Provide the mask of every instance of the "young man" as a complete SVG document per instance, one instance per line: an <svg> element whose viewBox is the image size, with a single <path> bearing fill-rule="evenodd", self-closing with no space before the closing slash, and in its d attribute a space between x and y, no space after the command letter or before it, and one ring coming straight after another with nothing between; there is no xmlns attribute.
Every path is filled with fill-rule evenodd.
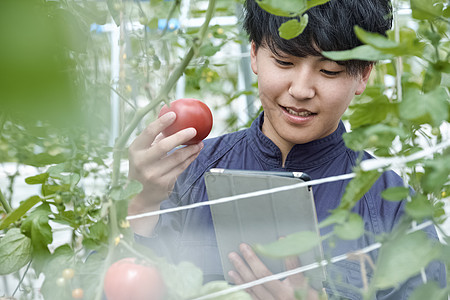
<svg viewBox="0 0 450 300"><path fill-rule="evenodd" d="M286 40L279 37L278 28L286 19L266 13L252 0L247 0L244 26L249 34L251 43L251 68L258 78L259 94L264 111L254 122L249 129L225 135L177 150L168 156L169 151L194 137L195 130L190 128L164 138L160 133L176 119L173 113L166 114L148 126L130 147L130 177L139 180L144 186L144 191L131 202L129 209L130 215L208 200L202 175L211 168L220 168L275 171L305 171L314 179L350 173L361 155L345 147L342 137L345 129L340 119L354 96L363 93L372 68L372 63L360 61L338 63L324 58L320 51L351 49L361 44L353 32L353 26L357 25L368 31L384 34L391 26L391 8L388 0L334 0L308 10L309 23L305 31L296 39ZM160 217L134 220L132 224L138 240L152 248L159 254L168 257L175 263L185 260L193 262L204 271L205 281L223 279L222 271L209 206L164 215ZM380 194L385 188L404 185L402 179L393 172L385 172L352 210L363 217L367 234L355 241L337 242L334 248L324 244L325 254L333 256L357 250L374 243L374 235L391 231L402 214L404 203L382 201ZM359 262L348 260L327 267L329 282L324 284L328 295L353 299L363 298L357 289L364 286ZM238 285L271 274L248 246L242 245L240 254L232 253L229 258L237 269L229 275ZM319 221L325 220L331 210L338 206L348 181L340 181L312 187ZM255 299L289 299L294 297L293 290L303 282L291 279L258 286L248 291ZM378 292L377 299L406 299L415 287L421 284L421 279L417 276L396 289ZM434 263L426 269L428 280L446 281L443 264ZM427 228L428 234L436 239L434 228ZM310 289L309 299L317 298L317 293ZM376 261L377 251L369 254ZM320 233L325 234L332 229L326 228ZM371 158L365 152L363 158ZM370 268L367 275L370 280Z"/></svg>

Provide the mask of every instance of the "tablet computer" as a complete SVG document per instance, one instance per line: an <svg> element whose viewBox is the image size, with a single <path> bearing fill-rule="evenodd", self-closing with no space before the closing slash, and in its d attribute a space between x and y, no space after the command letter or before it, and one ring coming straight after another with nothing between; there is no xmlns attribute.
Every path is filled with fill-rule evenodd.
<svg viewBox="0 0 450 300"><path fill-rule="evenodd" d="M259 244L268 244L276 241L281 237L301 231L311 231L320 236L312 190L308 185L280 192L266 194L213 205L210 206L214 226L225 279L230 282L228 271L234 269L228 258L228 254L233 251L239 253L239 245L244 242L250 245ZM309 176L301 172L274 172L221 169L212 169L205 173L205 182L209 200L213 200L221 198L295 184L309 180ZM302 266L323 260L323 251L320 243L316 247L307 252L300 254L299 259ZM322 289L322 283L325 279L325 271L322 267L304 273L309 280L311 286L317 289ZM285 271L284 260L259 256L273 274Z"/></svg>

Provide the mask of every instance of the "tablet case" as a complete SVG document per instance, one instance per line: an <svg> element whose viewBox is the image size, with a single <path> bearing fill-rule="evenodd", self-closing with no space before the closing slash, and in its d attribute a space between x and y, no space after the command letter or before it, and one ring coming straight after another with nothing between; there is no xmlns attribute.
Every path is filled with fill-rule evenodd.
<svg viewBox="0 0 450 300"><path fill-rule="evenodd" d="M312 192L310 187L305 186L286 191L268 194L210 206L213 221L225 279L230 282L228 271L234 269L227 256L232 251L239 253L239 245L244 242L250 245L258 244L267 244L276 241L281 237L300 231L312 231L320 235ZM225 197L304 182L301 178L308 178L302 173L247 171L212 169L204 175L209 201ZM298 256L302 266L323 260L323 252L320 243L317 247ZM322 289L322 283L325 279L325 271L322 267L304 273L313 288ZM278 273L286 270L283 259L276 259L259 256L272 273Z"/></svg>

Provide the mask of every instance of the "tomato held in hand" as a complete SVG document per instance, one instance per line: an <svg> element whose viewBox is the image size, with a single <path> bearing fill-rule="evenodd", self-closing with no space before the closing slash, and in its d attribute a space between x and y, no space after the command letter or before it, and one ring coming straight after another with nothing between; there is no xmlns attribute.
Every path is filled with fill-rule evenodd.
<svg viewBox="0 0 450 300"><path fill-rule="evenodd" d="M199 100L188 98L181 98L170 103L170 108L166 105L163 106L158 116L159 117L171 111L176 112L176 119L174 123L163 131L163 135L167 136L171 135L183 129L192 127L196 129L197 134L194 138L184 144L189 145L198 143L207 137L212 128L213 120L212 113L206 104Z"/></svg>
<svg viewBox="0 0 450 300"><path fill-rule="evenodd" d="M116 262L110 266L105 275L104 282L104 290L107 300L163 300L165 293L165 285L158 270L154 267L143 264L140 264L136 258L125 258Z"/></svg>

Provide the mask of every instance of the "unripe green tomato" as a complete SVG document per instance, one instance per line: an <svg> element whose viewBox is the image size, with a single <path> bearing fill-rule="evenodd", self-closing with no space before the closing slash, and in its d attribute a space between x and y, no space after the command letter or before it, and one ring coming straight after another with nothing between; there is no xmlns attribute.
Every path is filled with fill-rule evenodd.
<svg viewBox="0 0 450 300"><path fill-rule="evenodd" d="M440 133L440 129L436 127L433 127L431 133L436 136L438 136Z"/></svg>
<svg viewBox="0 0 450 300"><path fill-rule="evenodd" d="M63 277L59 277L58 279L57 277L56 284L56 285L60 287L64 287L66 282L64 278Z"/></svg>
<svg viewBox="0 0 450 300"><path fill-rule="evenodd" d="M56 204L62 204L62 197L60 195L56 195L54 200Z"/></svg>
<svg viewBox="0 0 450 300"><path fill-rule="evenodd" d="M368 142L370 146L374 146L378 144L377 143L379 142L379 137L376 135L371 135L368 140Z"/></svg>

